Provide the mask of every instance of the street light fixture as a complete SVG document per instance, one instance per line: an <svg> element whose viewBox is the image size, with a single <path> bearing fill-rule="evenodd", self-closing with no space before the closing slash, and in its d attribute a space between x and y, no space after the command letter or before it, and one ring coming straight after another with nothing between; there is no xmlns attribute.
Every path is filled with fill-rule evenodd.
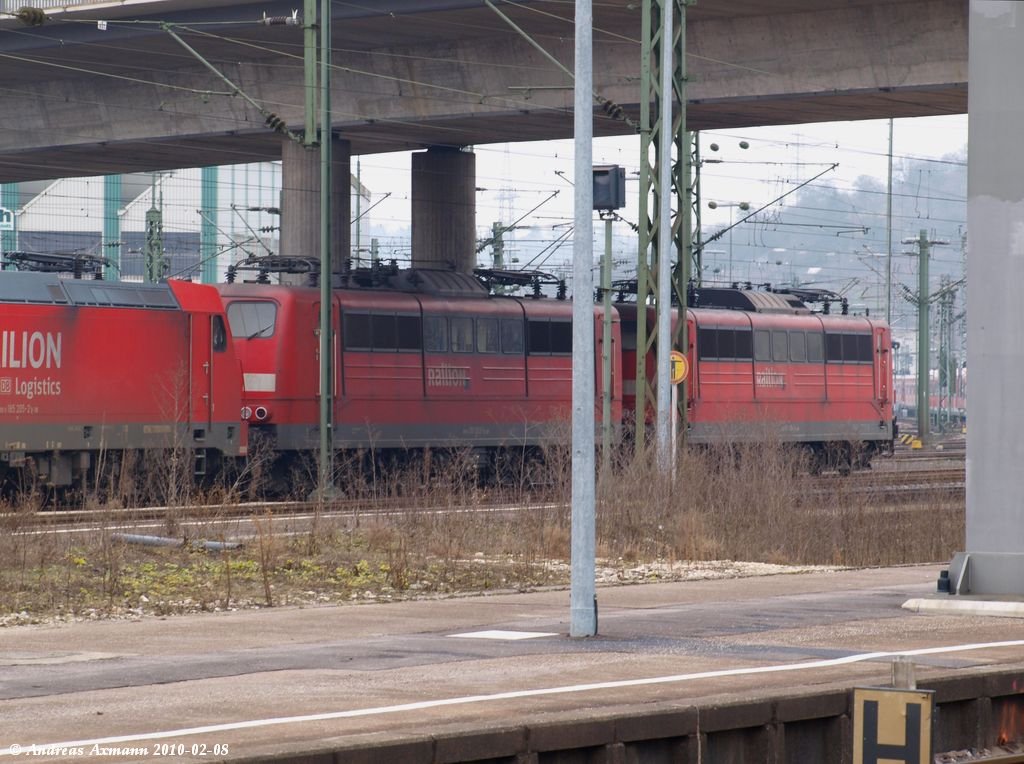
<svg viewBox="0 0 1024 764"><path fill-rule="evenodd" d="M735 225L733 222L733 208L737 208L743 211L748 211L751 205L747 202L718 204L714 201L708 201L708 208L713 210L722 207L730 208L730 220L728 229L729 234L728 251L729 255L728 270L728 280L732 284L733 276L732 268L733 256L733 243L732 230Z"/></svg>

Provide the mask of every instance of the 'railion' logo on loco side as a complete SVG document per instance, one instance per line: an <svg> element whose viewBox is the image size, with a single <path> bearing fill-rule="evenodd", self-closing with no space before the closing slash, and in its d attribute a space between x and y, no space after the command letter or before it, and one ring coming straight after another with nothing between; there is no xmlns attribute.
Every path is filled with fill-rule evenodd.
<svg viewBox="0 0 1024 764"><path fill-rule="evenodd" d="M429 387L460 387L468 389L470 384L468 370L464 368L451 366L446 364L442 364L437 367L428 367L427 372L427 381Z"/></svg>
<svg viewBox="0 0 1024 764"><path fill-rule="evenodd" d="M0 368L9 369L60 369L62 356L62 334L49 332L3 331L0 335Z"/></svg>
<svg viewBox="0 0 1024 764"><path fill-rule="evenodd" d="M0 332L0 370L9 371L60 370L62 363L62 333L5 330ZM19 397L31 402L34 398L58 396L62 395L62 382L50 376L0 376L0 395ZM39 410L26 404L8 404L3 411L8 414L36 414Z"/></svg>
<svg viewBox="0 0 1024 764"><path fill-rule="evenodd" d="M760 371L755 372L755 383L757 387L785 389L785 375L770 367Z"/></svg>

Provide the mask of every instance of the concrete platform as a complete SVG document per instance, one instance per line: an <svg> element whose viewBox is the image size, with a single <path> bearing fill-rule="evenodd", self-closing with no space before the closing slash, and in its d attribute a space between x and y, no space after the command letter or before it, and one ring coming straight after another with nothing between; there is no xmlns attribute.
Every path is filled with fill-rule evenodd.
<svg viewBox="0 0 1024 764"><path fill-rule="evenodd" d="M908 599L931 599L940 565L599 588L599 637L569 640L567 590L387 604L271 610L0 629L0 760L65 761L101 756L104 762L150 760L162 749L175 761L253 759L306 752L305 761L461 761L472 730L489 731L487 754L506 749L510 761L545 761L522 756L525 735L536 750L547 728L572 722L618 718L662 712L676 720L731 707L735 715L760 699L789 698L790 709L838 702L852 686L889 685L893 652L913 653L919 684L959 682L1024 673L1024 620L980 614L913 612L901 607ZM365 746L391 746L377 756ZM983 692L957 694L968 700ZM597 741L611 733L593 731ZM783 713L775 702L773 718Z"/></svg>

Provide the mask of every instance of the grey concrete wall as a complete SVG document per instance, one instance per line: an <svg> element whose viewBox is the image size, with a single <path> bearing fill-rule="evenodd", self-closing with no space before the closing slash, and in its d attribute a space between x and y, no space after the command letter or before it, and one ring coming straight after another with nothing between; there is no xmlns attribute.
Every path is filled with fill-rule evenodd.
<svg viewBox="0 0 1024 764"><path fill-rule="evenodd" d="M1024 405L1020 402L1024 383L1024 334L1020 327L1024 313L1021 291L1024 280L1024 154L1021 150L1024 121L1024 47L1024 4L1001 0L971 0L971 85L969 105L968 241L968 366L971 371L970 386L969 433L967 443L967 551L1024 554L1024 489L1020 468L1024 463ZM1017 591L1024 591L1024 581L1019 581Z"/></svg>

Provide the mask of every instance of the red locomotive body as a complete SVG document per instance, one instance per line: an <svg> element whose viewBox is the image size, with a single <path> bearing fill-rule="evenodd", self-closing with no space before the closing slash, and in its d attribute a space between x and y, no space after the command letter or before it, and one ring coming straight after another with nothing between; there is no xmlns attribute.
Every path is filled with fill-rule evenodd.
<svg viewBox="0 0 1024 764"><path fill-rule="evenodd" d="M46 486L72 486L89 476L99 457L130 449L186 448L194 455L197 472L204 472L210 455L238 456L245 453L246 431L238 416L240 404L240 368L227 334L222 306L214 289L177 281L159 286L61 279L51 274L4 272L0 284L0 478L28 467Z"/></svg>
<svg viewBox="0 0 1024 764"><path fill-rule="evenodd" d="M149 285L61 279L50 274L5 272L0 279L0 481L28 472L50 486L76 486L95 474L102 455L131 450L184 448L195 455L195 472L205 473L209 457L245 455L251 430L288 458L314 452L319 445L319 288L235 282L214 288L179 281ZM331 291L334 447L383 455L413 449L469 448L483 464L495 465L512 450L528 453L547 444L568 442L572 387L572 303L558 298L494 296L474 276L446 271L390 269L350 275L344 286ZM813 313L794 295L702 288L686 315L690 372L686 389L688 441L695 444L763 440L805 444L821 466L867 467L872 454L891 447L893 436L891 339L887 325L867 318ZM602 308L594 307L596 420L601 418L601 348L606 341L612 349L611 416L616 429L632 424L635 395L637 305L623 302L613 311L611 336L603 337ZM654 376L653 352L648 358L648 375Z"/></svg>
<svg viewBox="0 0 1024 764"><path fill-rule="evenodd" d="M571 400L572 355L571 302L490 295L475 277L466 274L418 269L391 273L385 285L333 289L334 442L337 449L384 450L469 447L491 458L504 448L528 448L567 440ZM318 447L319 288L244 283L222 285L220 289L244 374L244 409L254 430L269 437L277 451L304 452ZM621 421L620 365L616 358L612 391L614 422ZM597 343L602 342L600 310L594 310ZM618 347L618 319L614 315L612 343Z"/></svg>
<svg viewBox="0 0 1024 764"><path fill-rule="evenodd" d="M707 306L687 309L688 358L691 370L687 381L687 439L694 444L765 440L806 444L816 458L816 466L867 467L871 455L892 447L893 435L891 335L885 323L862 317L811 313L802 302L781 294L735 290L702 290ZM630 417L635 406L636 305L619 303L624 347L632 349L623 360L625 379L624 409ZM653 379L654 357L648 354L648 376ZM653 310L648 310L648 322L653 322Z"/></svg>

